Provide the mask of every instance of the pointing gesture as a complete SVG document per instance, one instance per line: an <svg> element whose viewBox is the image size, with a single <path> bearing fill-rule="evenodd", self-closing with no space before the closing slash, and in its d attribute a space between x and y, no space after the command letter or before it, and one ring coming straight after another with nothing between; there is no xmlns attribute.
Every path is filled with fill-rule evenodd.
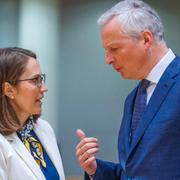
<svg viewBox="0 0 180 180"><path fill-rule="evenodd" d="M77 136L80 138L80 142L79 143L76 147L76 155L80 165L87 174L91 175L95 174L97 166L96 160L95 158L95 154L99 151L99 147L97 138L91 137L86 137L86 135L81 129L77 129L76 132Z"/></svg>
<svg viewBox="0 0 180 180"><path fill-rule="evenodd" d="M86 136L86 135L81 129L77 129L76 132L77 135L80 139L81 140L85 138Z"/></svg>

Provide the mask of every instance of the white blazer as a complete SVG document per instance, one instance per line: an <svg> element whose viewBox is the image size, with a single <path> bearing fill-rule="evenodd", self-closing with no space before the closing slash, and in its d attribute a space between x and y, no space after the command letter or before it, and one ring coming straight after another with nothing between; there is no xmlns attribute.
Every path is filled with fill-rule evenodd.
<svg viewBox="0 0 180 180"><path fill-rule="evenodd" d="M6 136L4 136L0 134L0 180L45 180L45 177L42 172L38 165L32 156L18 137L16 133ZM37 123L34 124L34 130L50 158L57 170L61 180L65 180L64 172L61 157L58 148L54 132L50 125L49 126L48 122L38 118Z"/></svg>

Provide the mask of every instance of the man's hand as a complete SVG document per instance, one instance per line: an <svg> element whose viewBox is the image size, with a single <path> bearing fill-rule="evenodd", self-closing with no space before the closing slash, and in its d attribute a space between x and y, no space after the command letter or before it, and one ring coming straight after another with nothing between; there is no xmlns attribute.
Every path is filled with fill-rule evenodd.
<svg viewBox="0 0 180 180"><path fill-rule="evenodd" d="M77 136L80 138L80 142L79 143L76 147L76 155L80 165L83 169L88 175L92 175L95 174L97 167L97 163L95 158L95 154L99 151L99 147L97 138L91 137L86 137L86 135L81 129L77 129L76 132Z"/></svg>

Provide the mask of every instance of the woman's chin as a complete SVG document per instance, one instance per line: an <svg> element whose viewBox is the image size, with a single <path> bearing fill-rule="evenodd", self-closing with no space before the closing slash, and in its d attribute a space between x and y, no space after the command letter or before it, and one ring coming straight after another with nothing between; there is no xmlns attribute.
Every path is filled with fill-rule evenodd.
<svg viewBox="0 0 180 180"><path fill-rule="evenodd" d="M37 115L41 115L42 111L41 107L40 109L37 110L32 114Z"/></svg>

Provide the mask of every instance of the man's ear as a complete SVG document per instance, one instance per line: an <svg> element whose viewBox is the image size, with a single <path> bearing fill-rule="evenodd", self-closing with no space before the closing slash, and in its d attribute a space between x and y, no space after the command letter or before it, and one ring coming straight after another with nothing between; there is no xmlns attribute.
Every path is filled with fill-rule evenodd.
<svg viewBox="0 0 180 180"><path fill-rule="evenodd" d="M154 40L154 38L152 32L148 30L144 30L143 35L143 41L146 48L149 49L149 48L152 44Z"/></svg>
<svg viewBox="0 0 180 180"><path fill-rule="evenodd" d="M10 99L14 99L14 88L9 82L5 82L3 85L3 94L10 98Z"/></svg>

